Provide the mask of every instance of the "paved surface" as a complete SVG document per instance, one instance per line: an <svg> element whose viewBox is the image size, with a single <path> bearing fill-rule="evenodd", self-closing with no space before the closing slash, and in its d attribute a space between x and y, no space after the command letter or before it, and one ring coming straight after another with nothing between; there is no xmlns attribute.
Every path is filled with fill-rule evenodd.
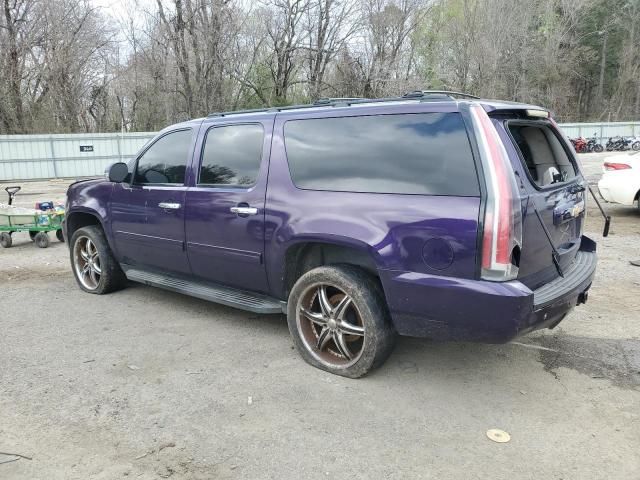
<svg viewBox="0 0 640 480"><path fill-rule="evenodd" d="M388 362L371 376L355 381L326 374L304 364L293 349L283 316L261 317L140 285L103 297L80 293L69 270L66 246L54 241L48 250L37 249L25 235L16 235L14 247L0 252L0 450L32 457L0 465L0 479L299 479L303 478L412 479L640 479L640 268L630 266L628 260L639 257L640 215L633 209L609 206L615 217L610 238L600 239L601 220L590 207L587 232L599 241L600 268L588 302L552 331L537 332L508 345L438 344L419 339L402 338ZM65 182L26 183L22 204L60 198ZM489 441L484 433L492 427L509 431L512 440L502 445ZM590 179L597 179L602 156L593 155L582 158ZM18 458L0 454L0 462Z"/></svg>

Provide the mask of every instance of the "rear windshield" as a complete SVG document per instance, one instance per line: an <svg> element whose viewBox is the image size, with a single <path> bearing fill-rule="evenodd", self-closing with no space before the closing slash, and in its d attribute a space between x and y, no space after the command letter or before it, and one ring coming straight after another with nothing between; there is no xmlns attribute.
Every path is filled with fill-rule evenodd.
<svg viewBox="0 0 640 480"><path fill-rule="evenodd" d="M286 150L292 178L295 185L302 189L384 193L465 196L479 196L478 181L469 141L462 118L459 113L424 113L295 120L286 122L284 131Z"/></svg>
<svg viewBox="0 0 640 480"><path fill-rule="evenodd" d="M509 123L508 128L517 145L532 180L538 187L544 187L552 184L565 182L574 178L576 174L574 166L558 138L548 126L533 124Z"/></svg>

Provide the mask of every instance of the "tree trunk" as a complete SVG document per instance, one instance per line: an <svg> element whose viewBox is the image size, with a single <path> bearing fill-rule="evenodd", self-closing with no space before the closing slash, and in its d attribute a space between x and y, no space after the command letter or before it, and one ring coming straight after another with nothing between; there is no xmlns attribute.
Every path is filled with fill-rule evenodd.
<svg viewBox="0 0 640 480"><path fill-rule="evenodd" d="M10 100L8 112L14 111L14 125L9 125L9 133L25 133L23 106L21 92L20 58L18 50L16 24L16 20L12 15L11 8L9 4L9 0L4 0L4 11L8 40L8 79L9 83L8 87Z"/></svg>
<svg viewBox="0 0 640 480"><path fill-rule="evenodd" d="M608 31L605 31L604 34L601 55L601 60L599 80L597 95L600 108L604 105L603 93L604 89L604 82L606 66L606 51L608 35Z"/></svg>

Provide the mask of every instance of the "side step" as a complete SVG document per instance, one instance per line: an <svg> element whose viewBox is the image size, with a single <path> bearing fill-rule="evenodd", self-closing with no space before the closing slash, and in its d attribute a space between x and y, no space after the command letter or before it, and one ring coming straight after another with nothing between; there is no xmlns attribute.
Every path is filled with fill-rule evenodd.
<svg viewBox="0 0 640 480"><path fill-rule="evenodd" d="M129 280L161 288L244 310L261 314L276 314L286 312L286 303L268 296L245 291L223 286L178 278L164 274L151 272L129 267L122 265L124 272Z"/></svg>

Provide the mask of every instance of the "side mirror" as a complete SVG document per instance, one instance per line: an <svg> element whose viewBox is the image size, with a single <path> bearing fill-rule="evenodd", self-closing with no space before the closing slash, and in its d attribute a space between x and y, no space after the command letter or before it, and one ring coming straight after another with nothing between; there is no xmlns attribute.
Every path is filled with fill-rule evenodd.
<svg viewBox="0 0 640 480"><path fill-rule="evenodd" d="M109 181L116 183L121 183L126 181L129 175L129 172L127 164L122 162L118 162L113 164L108 168L107 177Z"/></svg>

